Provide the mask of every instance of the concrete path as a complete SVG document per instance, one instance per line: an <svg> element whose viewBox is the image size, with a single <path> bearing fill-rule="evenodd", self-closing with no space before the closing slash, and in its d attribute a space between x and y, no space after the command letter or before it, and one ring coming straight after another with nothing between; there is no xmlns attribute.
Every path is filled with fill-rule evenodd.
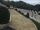
<svg viewBox="0 0 40 30"><path fill-rule="evenodd" d="M25 17L13 9L8 10L10 11L11 18L11 22L12 26L13 27L17 30L37 30L37 28L35 24L29 19Z"/></svg>

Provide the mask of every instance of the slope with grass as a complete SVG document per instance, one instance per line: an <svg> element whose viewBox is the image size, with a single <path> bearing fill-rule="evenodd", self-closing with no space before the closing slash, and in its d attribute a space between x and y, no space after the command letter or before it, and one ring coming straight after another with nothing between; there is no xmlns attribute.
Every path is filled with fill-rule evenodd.
<svg viewBox="0 0 40 30"><path fill-rule="evenodd" d="M25 17L13 9L10 9L11 21L12 27L13 27L17 30L37 30L37 28L35 24L29 19Z"/></svg>

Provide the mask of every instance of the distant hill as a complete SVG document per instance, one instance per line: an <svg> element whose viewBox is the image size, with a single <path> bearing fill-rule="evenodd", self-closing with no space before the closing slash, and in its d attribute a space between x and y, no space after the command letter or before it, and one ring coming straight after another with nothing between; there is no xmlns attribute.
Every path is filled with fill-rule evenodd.
<svg viewBox="0 0 40 30"><path fill-rule="evenodd" d="M35 8L38 10L36 11L40 11L40 4L36 4L38 5L35 5Z"/></svg>
<svg viewBox="0 0 40 30"><path fill-rule="evenodd" d="M11 1L10 3L15 7L25 9L30 9L28 10L33 9L33 5L31 5L22 1L18 1L18 2Z"/></svg>
<svg viewBox="0 0 40 30"><path fill-rule="evenodd" d="M11 5L13 5L13 7L24 9L32 10L36 11L40 11L40 4L38 4L34 6L30 4L26 3L22 1L14 2L15 1L5 2L3 1L2 3L9 7Z"/></svg>

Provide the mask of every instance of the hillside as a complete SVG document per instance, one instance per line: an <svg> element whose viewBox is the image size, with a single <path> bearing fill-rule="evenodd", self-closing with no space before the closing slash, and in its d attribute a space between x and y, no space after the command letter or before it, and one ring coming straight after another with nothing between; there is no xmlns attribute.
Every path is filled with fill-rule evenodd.
<svg viewBox="0 0 40 30"><path fill-rule="evenodd" d="M17 30L37 30L36 25L29 19L25 17L13 9L10 9L11 17L11 23L12 27L13 27Z"/></svg>

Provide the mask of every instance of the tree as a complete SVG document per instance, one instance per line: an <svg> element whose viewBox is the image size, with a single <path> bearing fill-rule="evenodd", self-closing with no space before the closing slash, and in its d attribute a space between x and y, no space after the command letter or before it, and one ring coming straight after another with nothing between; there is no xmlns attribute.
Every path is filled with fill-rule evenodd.
<svg viewBox="0 0 40 30"><path fill-rule="evenodd" d="M40 11L40 4L36 4L38 5L35 5L36 11Z"/></svg>
<svg viewBox="0 0 40 30"><path fill-rule="evenodd" d="M0 24L5 24L9 22L10 17L10 13L9 13L8 9L2 6L0 6Z"/></svg>

